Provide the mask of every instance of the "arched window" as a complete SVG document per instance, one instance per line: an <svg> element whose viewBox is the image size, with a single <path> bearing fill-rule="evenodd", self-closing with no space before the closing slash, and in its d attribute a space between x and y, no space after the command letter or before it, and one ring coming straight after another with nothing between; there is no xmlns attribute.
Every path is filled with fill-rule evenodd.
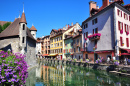
<svg viewBox="0 0 130 86"><path fill-rule="evenodd" d="M23 30L25 30L25 24L23 24Z"/></svg>

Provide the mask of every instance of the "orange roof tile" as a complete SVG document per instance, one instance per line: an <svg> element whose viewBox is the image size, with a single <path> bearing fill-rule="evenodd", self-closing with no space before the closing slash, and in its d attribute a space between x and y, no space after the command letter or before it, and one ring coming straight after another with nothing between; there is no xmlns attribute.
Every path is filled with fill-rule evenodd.
<svg viewBox="0 0 130 86"><path fill-rule="evenodd" d="M29 29L32 31L37 31L37 29L33 26Z"/></svg>

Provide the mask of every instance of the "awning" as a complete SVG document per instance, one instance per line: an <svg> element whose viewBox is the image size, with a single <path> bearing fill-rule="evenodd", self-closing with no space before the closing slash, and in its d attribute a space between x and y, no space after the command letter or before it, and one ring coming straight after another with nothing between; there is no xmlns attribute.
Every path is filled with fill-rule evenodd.
<svg viewBox="0 0 130 86"><path fill-rule="evenodd" d="M70 55L69 51L68 53L65 53L65 55Z"/></svg>
<svg viewBox="0 0 130 86"><path fill-rule="evenodd" d="M48 56L50 54L44 54L41 56Z"/></svg>
<svg viewBox="0 0 130 86"><path fill-rule="evenodd" d="M59 54L50 54L47 56L57 56Z"/></svg>
<svg viewBox="0 0 130 86"><path fill-rule="evenodd" d="M130 50L128 49L123 49L121 50L126 50L129 54L130 52Z"/></svg>
<svg viewBox="0 0 130 86"><path fill-rule="evenodd" d="M130 55L129 53L120 53L122 54L118 54L121 55Z"/></svg>
<svg viewBox="0 0 130 86"><path fill-rule="evenodd" d="M72 54L74 53L70 54L70 55L74 55Z"/></svg>

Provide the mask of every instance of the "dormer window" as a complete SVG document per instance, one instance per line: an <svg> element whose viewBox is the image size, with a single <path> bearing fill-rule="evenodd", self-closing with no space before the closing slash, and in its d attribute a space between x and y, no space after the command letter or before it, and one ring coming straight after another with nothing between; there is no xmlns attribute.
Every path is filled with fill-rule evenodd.
<svg viewBox="0 0 130 86"><path fill-rule="evenodd" d="M25 30L25 24L23 24L23 30Z"/></svg>

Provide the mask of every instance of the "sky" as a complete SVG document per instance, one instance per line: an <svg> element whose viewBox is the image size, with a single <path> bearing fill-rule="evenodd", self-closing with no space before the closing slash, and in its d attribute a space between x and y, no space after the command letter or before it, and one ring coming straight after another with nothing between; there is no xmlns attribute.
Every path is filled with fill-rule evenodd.
<svg viewBox="0 0 130 86"><path fill-rule="evenodd" d="M37 30L37 37L41 37L43 36L50 35L51 30L53 29L57 29L65 27L66 24L69 25L67 24L71 25L71 23L75 24L77 22L81 25L83 21L87 19L89 16L89 1L92 1L90 0L0 0L0 9L1 7L0 15L0 21L9 21L13 22L15 18L18 18L20 13L20 17L22 15L23 9L23 2L24 4L24 10L26 18L27 24L27 25L30 29L32 25L33 24ZM102 0L91 0L97 2L97 4L100 8L102 5ZM129 4L130 4L130 0L124 0L124 5Z"/></svg>

